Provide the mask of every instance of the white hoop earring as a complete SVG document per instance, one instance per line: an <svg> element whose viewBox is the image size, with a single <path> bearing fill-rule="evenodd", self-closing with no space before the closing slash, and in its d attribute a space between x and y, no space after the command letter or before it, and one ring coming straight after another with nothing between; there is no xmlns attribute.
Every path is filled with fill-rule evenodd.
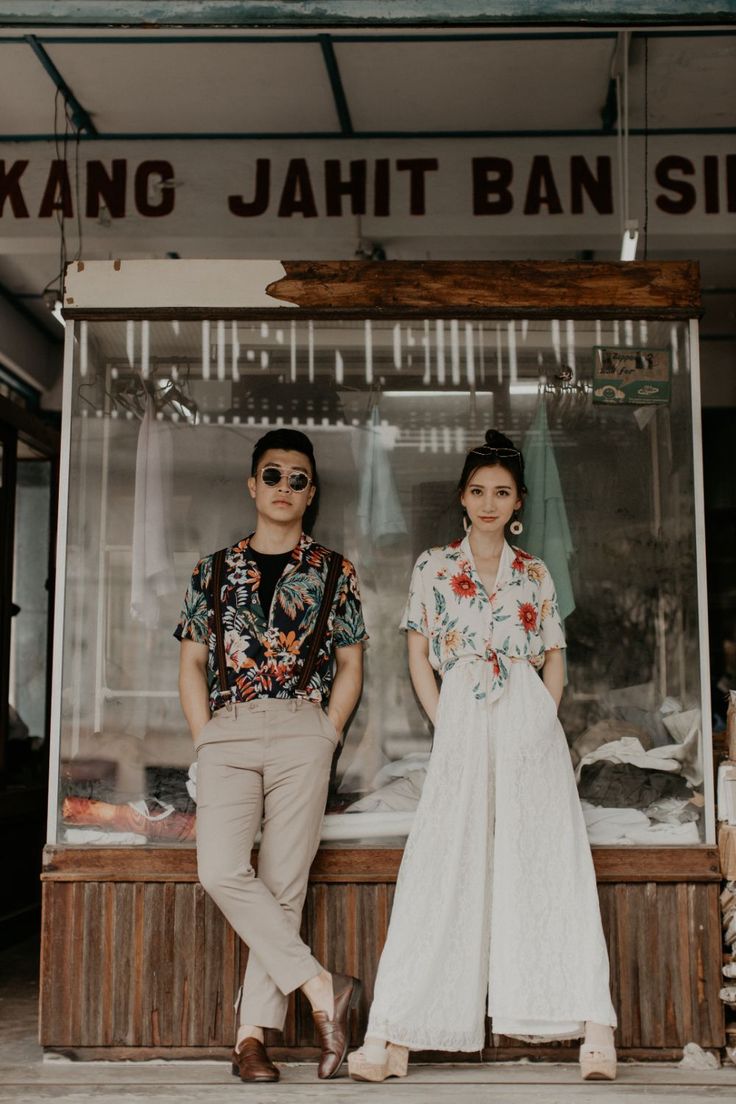
<svg viewBox="0 0 736 1104"><path fill-rule="evenodd" d="M523 523L518 519L516 519L510 523L509 529L512 535L516 536L520 535L523 531Z"/></svg>
<svg viewBox="0 0 736 1104"><path fill-rule="evenodd" d="M467 534L470 531L472 524L466 514L463 514L462 520L464 529Z"/></svg>

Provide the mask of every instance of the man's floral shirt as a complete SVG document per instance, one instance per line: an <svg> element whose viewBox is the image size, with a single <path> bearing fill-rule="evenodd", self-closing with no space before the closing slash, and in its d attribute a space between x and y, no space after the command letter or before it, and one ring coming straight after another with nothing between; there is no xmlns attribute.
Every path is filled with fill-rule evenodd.
<svg viewBox="0 0 736 1104"><path fill-rule="evenodd" d="M493 700L499 696L507 679L512 661L524 658L539 670L543 666L545 651L566 647L554 585L549 571L541 560L505 543L494 588L487 592L475 567L468 537L449 545L430 549L421 555L415 565L401 628L418 631L430 640L429 659L433 668L443 675L462 658L480 658L491 666Z"/></svg>
<svg viewBox="0 0 736 1104"><path fill-rule="evenodd" d="M248 553L251 536L227 550L223 572L222 603L228 685L234 700L243 702L258 698L293 698L310 635L318 616L328 568L329 551L304 533L276 585L270 612L262 610L258 594L260 571ZM355 567L344 559L326 634L307 693L311 701L328 701L333 675L333 650L367 640ZM216 653L212 593L213 554L198 561L188 587L175 637L209 645L207 670L211 709L222 706Z"/></svg>

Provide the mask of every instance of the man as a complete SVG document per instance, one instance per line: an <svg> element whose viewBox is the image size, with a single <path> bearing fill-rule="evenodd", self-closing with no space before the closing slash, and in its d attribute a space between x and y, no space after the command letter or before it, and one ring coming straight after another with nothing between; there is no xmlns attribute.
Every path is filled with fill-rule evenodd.
<svg viewBox="0 0 736 1104"><path fill-rule="evenodd" d="M348 1049L348 1012L360 994L357 979L327 972L298 936L310 865L317 850L333 755L361 691L363 642L367 639L354 566L340 557L338 579L323 643L306 690L298 685L321 606L331 553L302 531L316 510L319 488L313 445L307 436L290 428L268 432L255 446L248 488L258 513L255 532L226 551L220 581L223 650L217 647L213 593L214 555L203 558L195 568L175 635L181 642L179 689L181 703L197 749L197 846L199 880L250 950L240 1001L240 1020L232 1066L244 1081L277 1081L280 1075L264 1049L264 1028L283 1029L288 994L299 987L310 1001L322 1049L318 1075L323 1079L336 1075ZM262 830L257 876L249 860L257 830ZM222 686L218 668L224 669L227 686Z"/></svg>

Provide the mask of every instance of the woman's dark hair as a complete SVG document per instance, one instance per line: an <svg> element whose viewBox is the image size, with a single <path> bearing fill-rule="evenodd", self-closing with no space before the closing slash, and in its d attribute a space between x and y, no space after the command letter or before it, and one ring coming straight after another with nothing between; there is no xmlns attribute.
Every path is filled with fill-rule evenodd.
<svg viewBox="0 0 736 1104"><path fill-rule="evenodd" d="M524 461L521 451L515 447L512 440L493 428L485 433L485 443L469 451L466 457L458 485L459 494L463 493L473 473L483 466L501 466L513 477L520 498L528 491L524 481Z"/></svg>
<svg viewBox="0 0 736 1104"><path fill-rule="evenodd" d="M304 515L303 527L306 532L310 532L315 522L319 504L320 492L320 487L313 445L309 437L305 434L298 430L287 428L279 428L268 432L256 442L252 454L251 475L255 476L261 459L268 450L275 449L298 452L308 458L311 468L311 476L315 490L315 494Z"/></svg>

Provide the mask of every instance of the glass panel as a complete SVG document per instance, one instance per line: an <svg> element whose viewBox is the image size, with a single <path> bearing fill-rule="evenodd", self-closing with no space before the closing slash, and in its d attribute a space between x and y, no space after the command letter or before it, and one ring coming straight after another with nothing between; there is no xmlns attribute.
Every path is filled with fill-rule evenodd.
<svg viewBox="0 0 736 1104"><path fill-rule="evenodd" d="M71 842L190 842L194 807L186 774L194 756L177 696L178 645L171 637L191 571L200 557L251 532L255 522L246 486L251 450L266 428L284 424L304 429L313 439L323 487L315 537L351 558L358 570L368 631L364 692L340 760L338 802L325 823L324 839L338 845L401 844L410 823L431 746L431 732L410 688L403 635L397 629L413 564L423 549L463 536L456 487L466 451L495 426L539 459L528 471L529 505L545 496L544 464L557 463L564 513L550 506L543 546L530 549L546 558L566 607L568 679L560 714L579 776L593 842L688 843L702 839L698 648L689 367L686 325L680 323L380 321L217 322L207 321L78 323L74 389L62 718L62 797L86 800L62 804L61 838ZM664 351L672 366L670 402L660 405L607 405L593 400L594 347ZM131 549L134 513L146 494L150 513L146 550ZM155 406L156 439L145 446L141 419L148 400ZM344 811L369 794L368 811Z"/></svg>
<svg viewBox="0 0 736 1104"><path fill-rule="evenodd" d="M50 462L40 458L24 442L19 442L16 475L13 580L9 686L9 726L8 767L14 781L28 784L45 779L46 753L41 750L46 738L47 715L47 666L49 531L51 482Z"/></svg>

